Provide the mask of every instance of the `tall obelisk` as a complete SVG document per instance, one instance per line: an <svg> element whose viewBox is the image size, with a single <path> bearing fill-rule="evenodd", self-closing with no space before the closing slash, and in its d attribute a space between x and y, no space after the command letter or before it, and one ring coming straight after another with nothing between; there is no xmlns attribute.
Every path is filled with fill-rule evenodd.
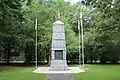
<svg viewBox="0 0 120 80"><path fill-rule="evenodd" d="M66 47L65 34L64 23L60 21L60 12L58 8L58 20L53 23L53 28L52 41L51 56L51 61L50 70L55 71L62 71L67 70L68 65L67 67L66 54Z"/></svg>

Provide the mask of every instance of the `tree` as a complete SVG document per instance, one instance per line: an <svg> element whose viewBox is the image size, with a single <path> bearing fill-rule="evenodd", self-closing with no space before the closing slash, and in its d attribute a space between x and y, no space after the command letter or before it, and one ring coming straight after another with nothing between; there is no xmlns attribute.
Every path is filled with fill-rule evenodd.
<svg viewBox="0 0 120 80"><path fill-rule="evenodd" d="M114 4L110 3L112 2L112 0L106 1L101 0L97 0L97 2L93 2L94 0L92 2L95 8L95 10L93 14L92 12L91 19L91 25L95 26L97 30L98 35L96 39L98 40L96 41L102 44L102 45L99 52L100 52L100 57L101 63L106 63L106 61L110 61L114 63L118 63L117 62L119 59L119 54L120 56L118 48L115 46L118 45L120 40L119 41L119 36L116 34L119 34L119 20L118 16L120 15L118 11L119 9L119 0L115 0Z"/></svg>
<svg viewBox="0 0 120 80"><path fill-rule="evenodd" d="M21 29L23 17L22 18L21 8L22 6L21 1L16 1L18 0L13 1L9 0L3 1L5 0L1 0L0 3L1 7L0 12L1 16L0 14L0 23L1 21L0 25L1 29L0 30L0 43L4 49L4 53L6 56L7 63L9 63L9 61L11 53L14 53L14 51L18 51L14 49L16 48L12 48L16 45L17 45L19 44L14 44L20 36Z"/></svg>

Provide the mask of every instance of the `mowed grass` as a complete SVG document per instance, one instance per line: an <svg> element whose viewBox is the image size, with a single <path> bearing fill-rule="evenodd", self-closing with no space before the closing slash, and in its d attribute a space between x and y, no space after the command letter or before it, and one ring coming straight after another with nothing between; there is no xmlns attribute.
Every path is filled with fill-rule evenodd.
<svg viewBox="0 0 120 80"><path fill-rule="evenodd" d="M32 71L36 69L35 68L27 67L4 67L6 68L1 71L0 72L0 80L45 80L46 79L46 75L41 74L37 73L33 73ZM1 68L1 67L0 66L0 68Z"/></svg>
<svg viewBox="0 0 120 80"><path fill-rule="evenodd" d="M89 70L83 73L75 74L73 74L73 76L75 79L76 80L120 80L120 65L86 65L86 68L89 68Z"/></svg>

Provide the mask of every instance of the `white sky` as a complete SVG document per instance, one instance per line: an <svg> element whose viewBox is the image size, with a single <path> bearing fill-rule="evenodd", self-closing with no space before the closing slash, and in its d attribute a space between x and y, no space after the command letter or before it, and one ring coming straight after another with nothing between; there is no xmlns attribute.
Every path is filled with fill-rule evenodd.
<svg viewBox="0 0 120 80"><path fill-rule="evenodd" d="M64 1L69 1L73 4L82 0L66 0Z"/></svg>

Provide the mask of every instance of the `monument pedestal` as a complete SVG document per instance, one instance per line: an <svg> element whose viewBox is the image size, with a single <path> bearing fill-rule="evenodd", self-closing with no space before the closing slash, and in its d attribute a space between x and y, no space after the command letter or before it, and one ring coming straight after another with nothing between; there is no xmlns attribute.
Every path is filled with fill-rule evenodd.
<svg viewBox="0 0 120 80"><path fill-rule="evenodd" d="M51 66L50 67L52 71L63 71L67 70L68 65L67 67L67 61L65 60L52 60L51 62Z"/></svg>

